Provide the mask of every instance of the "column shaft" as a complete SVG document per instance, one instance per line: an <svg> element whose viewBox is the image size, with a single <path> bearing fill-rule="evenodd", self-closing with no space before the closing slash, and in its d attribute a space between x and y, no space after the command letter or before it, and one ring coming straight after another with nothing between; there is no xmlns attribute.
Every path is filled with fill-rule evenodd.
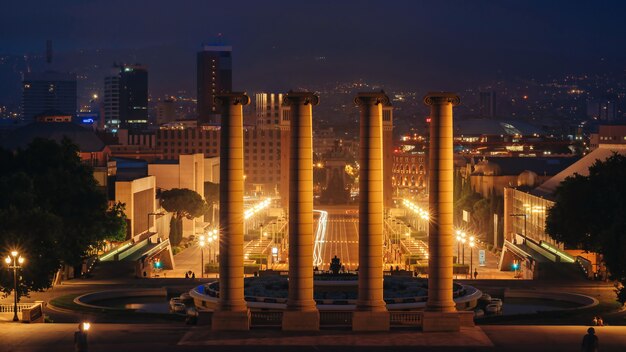
<svg viewBox="0 0 626 352"><path fill-rule="evenodd" d="M460 102L458 96L451 93L431 93L425 97L425 103L431 106L431 115L429 158L429 212L430 216L429 231L429 270L427 311L438 312L452 312L456 310L453 298L453 162L453 120L452 107Z"/></svg>
<svg viewBox="0 0 626 352"><path fill-rule="evenodd" d="M312 106L318 104L318 97L312 93L306 92L289 92L285 98L285 103L290 106L289 185L289 283L287 309L283 317L283 330L319 330L319 315L313 296L313 249L314 245L313 228L313 160L312 131Z"/></svg>
<svg viewBox="0 0 626 352"><path fill-rule="evenodd" d="M382 110L383 104L389 100L384 93L360 93L355 100L360 107L360 156L359 195L360 199L359 208L359 261L357 310L366 311L387 311L383 297L383 200L383 159Z"/></svg>
<svg viewBox="0 0 626 352"><path fill-rule="evenodd" d="M220 201L219 212L220 226L219 291L220 295L218 306L213 317L213 330L246 330L249 326L249 315L244 296L243 246L244 238L244 207L243 203L244 193L243 150L243 119L242 106L249 102L248 96L243 93L230 93L217 96L216 99L222 106L221 134L220 143Z"/></svg>

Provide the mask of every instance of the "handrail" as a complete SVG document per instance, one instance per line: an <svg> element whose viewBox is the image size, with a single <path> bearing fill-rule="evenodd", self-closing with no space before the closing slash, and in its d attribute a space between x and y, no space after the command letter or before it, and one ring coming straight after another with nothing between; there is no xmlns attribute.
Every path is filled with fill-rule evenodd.
<svg viewBox="0 0 626 352"><path fill-rule="evenodd" d="M149 257L154 254L159 252L170 245L170 243L169 239L164 239L166 240L163 240L154 247L144 253L145 257Z"/></svg>
<svg viewBox="0 0 626 352"><path fill-rule="evenodd" d="M549 244L543 241L540 241L540 246L553 254L565 259L565 261L572 263L576 262L575 261L574 257L573 257L567 253L563 252Z"/></svg>
<svg viewBox="0 0 626 352"><path fill-rule="evenodd" d="M517 252L517 254L527 258L532 258L532 255L520 248L511 242L505 239L504 242L504 246L506 246L511 250L515 252ZM507 245L508 243L508 247Z"/></svg>
<svg viewBox="0 0 626 352"><path fill-rule="evenodd" d="M13 313L14 311L14 304L0 304L0 313ZM36 303L18 303L17 306L17 313L22 312L23 309L27 309L32 307Z"/></svg>
<svg viewBox="0 0 626 352"><path fill-rule="evenodd" d="M123 242L119 245L101 256L99 258L100 261L104 261L108 260L112 257L113 257L117 254L129 248L133 244L133 240L128 240L124 242Z"/></svg>

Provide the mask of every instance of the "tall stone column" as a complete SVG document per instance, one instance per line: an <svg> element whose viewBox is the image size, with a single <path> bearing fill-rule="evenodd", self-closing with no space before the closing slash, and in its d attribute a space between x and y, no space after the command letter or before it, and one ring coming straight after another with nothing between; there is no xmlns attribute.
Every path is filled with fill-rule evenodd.
<svg viewBox="0 0 626 352"><path fill-rule="evenodd" d="M389 330L390 323L389 316L383 296L383 211L384 207L383 188L383 128L382 111L383 105L389 104L389 98L381 91L380 93L359 93L354 101L360 107L360 156L359 195L360 199L359 208L359 253L358 296L356 310L353 314L353 331L374 331Z"/></svg>
<svg viewBox="0 0 626 352"><path fill-rule="evenodd" d="M429 156L429 263L428 298L424 315L424 331L452 331L459 330L460 323L453 298L453 155L453 106L460 104L460 98L455 93L429 93L424 99L425 104L431 106L430 119L431 117Z"/></svg>
<svg viewBox="0 0 626 352"><path fill-rule="evenodd" d="M289 178L289 283L287 307L283 315L282 326L283 330L300 331L319 330L319 313L313 297L313 250L314 246L313 227L313 157L312 134L312 106L319 103L319 97L310 92L289 92L284 99L284 103L290 107L290 140L289 151L290 155Z"/></svg>
<svg viewBox="0 0 626 352"><path fill-rule="evenodd" d="M249 97L244 93L233 93L218 94L215 99L221 106L222 115L221 122L220 151L220 196L219 217L220 221L219 266L219 302L212 318L212 330L249 330L250 314L244 298L244 262L243 254L244 232L244 183L243 160L244 155L243 144L243 117L242 106L249 104Z"/></svg>

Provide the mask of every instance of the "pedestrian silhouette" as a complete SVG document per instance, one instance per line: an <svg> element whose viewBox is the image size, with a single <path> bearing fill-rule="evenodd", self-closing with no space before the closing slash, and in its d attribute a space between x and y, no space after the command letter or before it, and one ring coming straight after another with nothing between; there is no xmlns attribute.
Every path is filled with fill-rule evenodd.
<svg viewBox="0 0 626 352"><path fill-rule="evenodd" d="M74 333L74 343L75 351L78 352L88 352L87 333L84 329L84 326L82 322L78 325L78 329L79 330Z"/></svg>
<svg viewBox="0 0 626 352"><path fill-rule="evenodd" d="M478 275L478 273L476 269L475 269L474 273L473 276L474 274L474 279L476 279Z"/></svg>
<svg viewBox="0 0 626 352"><path fill-rule="evenodd" d="M595 328L591 327L587 329L587 334L583 337L582 344L582 352L597 352L599 349L599 340L597 336L595 334Z"/></svg>
<svg viewBox="0 0 626 352"><path fill-rule="evenodd" d="M192 274L191 278L194 279L195 279L195 272L192 272Z"/></svg>

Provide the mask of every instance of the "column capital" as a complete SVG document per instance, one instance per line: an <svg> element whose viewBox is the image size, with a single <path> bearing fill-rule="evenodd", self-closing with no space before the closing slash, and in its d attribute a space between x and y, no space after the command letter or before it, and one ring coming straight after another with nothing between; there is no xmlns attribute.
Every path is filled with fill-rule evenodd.
<svg viewBox="0 0 626 352"><path fill-rule="evenodd" d="M319 104L319 96L312 92L295 92L290 90L283 98L283 104L288 106L295 105L309 105L315 106Z"/></svg>
<svg viewBox="0 0 626 352"><path fill-rule="evenodd" d="M217 93L214 99L215 103L222 106L233 105L247 105L250 103L250 99L246 92L231 92L227 93Z"/></svg>
<svg viewBox="0 0 626 352"><path fill-rule="evenodd" d="M361 92L357 93L357 95L354 99L355 104L358 106L377 105L381 104L384 106L391 106L390 101L388 96L382 91L379 92Z"/></svg>
<svg viewBox="0 0 626 352"><path fill-rule="evenodd" d="M445 104L450 103L455 106L460 104L460 97L456 93L450 92L429 92L424 98L424 103L429 106L436 105L441 105Z"/></svg>

